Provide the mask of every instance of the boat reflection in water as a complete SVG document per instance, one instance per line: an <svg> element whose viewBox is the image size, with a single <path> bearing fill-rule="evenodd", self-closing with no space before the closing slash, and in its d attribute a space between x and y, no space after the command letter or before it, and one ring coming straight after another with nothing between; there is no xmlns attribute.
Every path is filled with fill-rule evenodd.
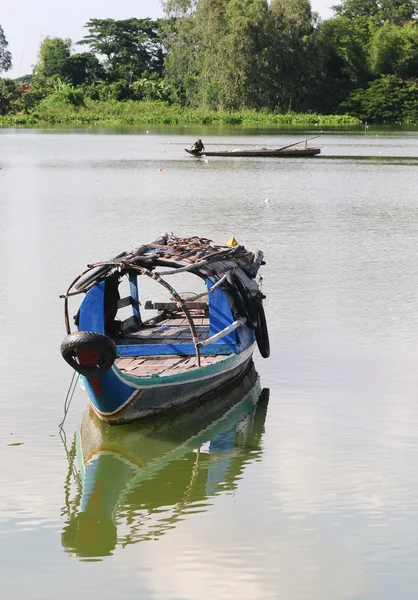
<svg viewBox="0 0 418 600"><path fill-rule="evenodd" d="M66 505L63 511L68 518L62 534L62 545L66 551L80 557L97 557L111 555L117 544L123 546L145 540L155 539L174 527L189 512L200 512L208 509L208 497L235 489L245 466L261 455L261 443L269 395L269 389L261 390L259 377L252 363L249 369L229 390L186 411L140 424L110 427L99 420L90 409L86 412L69 455L69 469L65 486ZM71 484L75 475L77 491L71 494ZM78 468L74 467L77 458Z"/></svg>

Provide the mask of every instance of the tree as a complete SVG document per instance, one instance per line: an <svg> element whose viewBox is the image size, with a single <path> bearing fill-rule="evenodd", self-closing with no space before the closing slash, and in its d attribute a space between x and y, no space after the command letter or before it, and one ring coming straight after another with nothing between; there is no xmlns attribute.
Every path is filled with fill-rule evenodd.
<svg viewBox="0 0 418 600"><path fill-rule="evenodd" d="M192 105L203 105L218 109L235 110L247 108L266 108L285 111L307 106L317 69L316 15L311 13L310 0L172 0L166 0L172 12L185 13L187 17L171 19L167 45L168 53L165 63L165 79L177 92L175 98Z"/></svg>
<svg viewBox="0 0 418 600"><path fill-rule="evenodd" d="M164 61L164 73L165 79L171 88L172 101L178 104L192 106L199 103L199 76L197 72L196 61L196 55L199 42L197 36L195 25L195 20L193 16L180 19L167 19L164 23L164 28L163 33L165 46L167 49L167 54Z"/></svg>
<svg viewBox="0 0 418 600"><path fill-rule="evenodd" d="M351 20L357 19L361 17L368 17L373 19L374 24L379 25L386 21L395 24L402 24L415 18L418 14L418 0L343 0L340 4L332 7L337 16L343 16Z"/></svg>
<svg viewBox="0 0 418 600"><path fill-rule="evenodd" d="M266 77L265 60L268 41L266 35L266 22L268 18L268 5L266 0L230 0L227 4L225 12L226 35L220 41L220 51L218 55L222 68L219 79L220 89L220 99L223 107L234 110L244 108L260 108L266 104L264 100Z"/></svg>
<svg viewBox="0 0 418 600"><path fill-rule="evenodd" d="M195 11L197 7L198 0L162 0L162 4L164 11L168 18L179 19L190 17Z"/></svg>
<svg viewBox="0 0 418 600"><path fill-rule="evenodd" d="M165 63L165 79L176 92L176 99L191 105L203 105L217 109L235 110L242 108L263 106L262 93L265 78L263 74L263 65L266 42L264 31L268 8L267 0L199 0L196 4L191 2L185 18L169 21L171 29L167 42L168 54ZM171 0L170 7L185 10L187 4L179 0Z"/></svg>
<svg viewBox="0 0 418 600"><path fill-rule="evenodd" d="M195 68L199 74L199 102L212 108L232 110L253 106L257 103L253 82L260 48L257 44L257 35L261 35L263 14L267 8L267 0L200 0L195 17L196 55Z"/></svg>
<svg viewBox="0 0 418 600"><path fill-rule="evenodd" d="M93 53L89 52L84 53L79 53L69 56L64 63L62 71L66 80L74 86L78 86L84 84L91 85L95 80L105 79L105 70L102 64Z"/></svg>
<svg viewBox="0 0 418 600"><path fill-rule="evenodd" d="M269 38L267 55L268 67L268 80L266 81L265 92L268 99L268 108L282 111L297 110L309 108L307 101L311 94L317 68L318 59L316 44L316 15L312 14L309 0L272 0L269 13L268 32Z"/></svg>
<svg viewBox="0 0 418 600"><path fill-rule="evenodd" d="M370 18L365 16L358 17L352 21L347 17L343 16L338 17L321 22L318 27L317 34L318 59L317 102L315 109L321 112L334 112L338 106L354 89L366 86L372 77L369 67L369 47L372 36L376 28Z"/></svg>
<svg viewBox="0 0 418 600"><path fill-rule="evenodd" d="M46 37L41 43L38 54L38 61L35 67L35 79L38 84L44 82L44 86L46 85L45 81L54 78L68 83L74 86L85 84L89 85L96 80L105 78L105 71L102 64L93 53L89 52L75 54L71 54L72 41L69 39Z"/></svg>
<svg viewBox="0 0 418 600"><path fill-rule="evenodd" d="M7 50L8 44L2 27L0 24L0 73L6 71L10 69L12 65L12 57L11 52Z"/></svg>
<svg viewBox="0 0 418 600"><path fill-rule="evenodd" d="M403 80L400 78L392 76L384 76L371 82L366 89L359 89L353 92L340 107L340 112L349 113L363 120L382 122L405 122L418 123L418 85L416 80Z"/></svg>
<svg viewBox="0 0 418 600"><path fill-rule="evenodd" d="M105 66L111 78L116 79L134 80L140 78L144 72L162 74L163 59L165 51L161 43L159 30L160 22L149 19L140 19L132 18L127 20L99 19L91 19L85 26L90 33L77 43L88 45L95 54L105 57Z"/></svg>
<svg viewBox="0 0 418 600"><path fill-rule="evenodd" d="M57 37L46 37L41 43L38 54L38 61L35 67L36 76L49 78L47 77L57 76L61 78L65 78L65 69L67 61L70 56L72 43L71 39L65 39Z"/></svg>
<svg viewBox="0 0 418 600"><path fill-rule="evenodd" d="M376 31L371 42L369 59L371 70L374 76L379 77L386 74L406 78L416 77L418 72L418 27L417 23L412 21L402 26L386 23Z"/></svg>

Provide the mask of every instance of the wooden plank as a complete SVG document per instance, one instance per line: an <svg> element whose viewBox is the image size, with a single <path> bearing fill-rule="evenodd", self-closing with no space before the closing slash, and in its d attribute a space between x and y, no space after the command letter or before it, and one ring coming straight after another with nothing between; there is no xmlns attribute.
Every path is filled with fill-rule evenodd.
<svg viewBox="0 0 418 600"><path fill-rule="evenodd" d="M125 332L130 329L135 327L136 328L138 324L138 322L135 316L133 314L132 316L128 318L122 322L122 331Z"/></svg>
<svg viewBox="0 0 418 600"><path fill-rule="evenodd" d="M117 358L116 360L116 364L119 369L129 369L129 368L134 366L135 365L140 364L146 360L146 358L138 357L128 357L126 358Z"/></svg>
<svg viewBox="0 0 418 600"><path fill-rule="evenodd" d="M145 302L144 308L151 310L174 310L176 311L181 310L176 303L172 302L154 302L149 300ZM185 303L186 307L190 309L196 309L205 310L209 308L207 302L195 302L191 301Z"/></svg>
<svg viewBox="0 0 418 600"><path fill-rule="evenodd" d="M179 327L180 326L184 326L188 325L187 319L182 317L183 318L175 319L166 319L168 320L164 323L167 324L169 326Z"/></svg>
<svg viewBox="0 0 418 600"><path fill-rule="evenodd" d="M130 367L126 372L133 376L142 377L140 376L147 377L157 373L161 375L165 373L178 373L187 371L197 367L197 360L195 356L191 357L182 357L170 356L165 359L163 356L146 359L135 359L130 363ZM203 366L217 362L226 358L222 355L217 356L201 356L201 363ZM140 360L141 362L135 364L135 360Z"/></svg>
<svg viewBox="0 0 418 600"><path fill-rule="evenodd" d="M119 300L117 305L119 310L120 309L125 308L125 307L130 306L133 304L133 299L130 295L126 297Z"/></svg>

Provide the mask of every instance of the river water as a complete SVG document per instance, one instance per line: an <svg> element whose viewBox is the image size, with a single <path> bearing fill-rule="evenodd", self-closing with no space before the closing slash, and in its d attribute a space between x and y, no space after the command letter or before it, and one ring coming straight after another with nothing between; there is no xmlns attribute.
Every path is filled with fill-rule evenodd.
<svg viewBox="0 0 418 600"><path fill-rule="evenodd" d="M183 151L201 136L207 148L283 146L321 132L151 127L134 129L44 130L0 130L0 366L0 597L5 600L143 599L186 600L262 599L299 600L415 600L418 594L418 368L418 131L326 131L310 144L321 146L322 155L309 159L193 159ZM107 258L165 232L208 237L225 243L232 235L248 247L264 249L263 287L272 351L268 361L255 354L255 372L245 389L235 391L243 400L205 421L201 413L178 423L175 429L103 430L87 415L85 393L77 387L67 416L63 441L58 429L72 372L60 356L59 345L65 333L61 294L86 263ZM94 436L104 441L106 451L94 455Z"/></svg>

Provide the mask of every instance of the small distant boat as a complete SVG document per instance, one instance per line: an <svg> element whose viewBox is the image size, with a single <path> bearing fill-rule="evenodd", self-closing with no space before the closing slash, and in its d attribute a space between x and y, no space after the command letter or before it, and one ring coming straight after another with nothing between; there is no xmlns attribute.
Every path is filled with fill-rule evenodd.
<svg viewBox="0 0 418 600"><path fill-rule="evenodd" d="M279 158L288 157L311 157L320 154L320 148L311 148L307 146L307 142L310 139L314 139L318 136L304 140L304 146L300 147L294 147L303 142L297 142L293 144L279 148L266 148L244 149L235 149L220 151L208 151L200 152L195 150L184 148L187 153L196 157L210 156L225 157L275 157Z"/></svg>
<svg viewBox="0 0 418 600"><path fill-rule="evenodd" d="M211 503L206 500L217 494L235 490L242 479L244 469L262 455L262 440L270 390L261 388L259 377L252 362L248 369L231 389L215 396L205 404L205 411L199 404L172 415L119 428L106 426L89 410L85 412L72 447L68 452L68 471L65 487L65 505L62 511L66 519L62 535L62 545L66 552L81 557L98 557L112 554L117 545L124 546L151 539L157 539L172 529L192 508L195 513L199 504L201 511L208 510ZM77 490L72 498L69 484L74 478Z"/></svg>
<svg viewBox="0 0 418 600"><path fill-rule="evenodd" d="M211 151L199 152L185 148L186 152L196 157L210 156L227 157L276 157L280 158L287 157L311 157L320 154L321 150L318 148L300 148L284 150L278 149L269 149L265 148L249 150L243 149L237 149L225 151Z"/></svg>
<svg viewBox="0 0 418 600"><path fill-rule="evenodd" d="M64 358L79 375L95 414L108 424L121 424L137 421L183 407L201 398L206 398L233 382L250 364L256 343L263 358L269 356L269 341L262 294L257 279L259 268L264 263L262 251L250 252L233 238L225 245L218 245L207 239L198 237L181 237L165 234L158 239L129 252L123 252L113 259L91 265L73 281L63 296L65 300L65 322L67 334L60 347ZM170 299L164 302L159 298L140 302L139 278L146 290L151 282L158 284L157 291L167 290ZM74 319L78 331L71 333L68 302L76 294L86 294ZM200 285L198 292L179 292L168 280L173 278L184 285L185 273ZM125 286L125 295L122 299L119 293ZM147 310L153 311L148 319L144 314Z"/></svg>

